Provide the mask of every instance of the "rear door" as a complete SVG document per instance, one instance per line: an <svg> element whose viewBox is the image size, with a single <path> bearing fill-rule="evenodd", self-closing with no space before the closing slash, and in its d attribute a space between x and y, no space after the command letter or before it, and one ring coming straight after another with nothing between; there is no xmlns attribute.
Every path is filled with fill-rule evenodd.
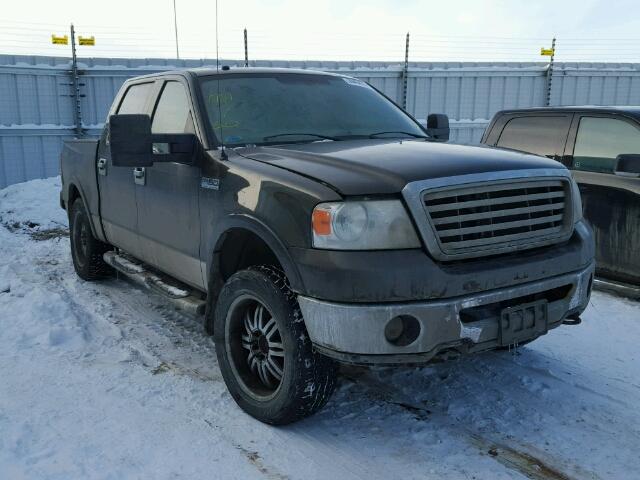
<svg viewBox="0 0 640 480"><path fill-rule="evenodd" d="M569 113L542 113L536 112L529 114L507 114L504 119L503 126L493 145L535 154L563 162L563 154L573 114Z"/></svg>
<svg viewBox="0 0 640 480"><path fill-rule="evenodd" d="M614 171L617 154L640 154L640 126L635 120L614 114L580 113L575 116L566 150L566 156L582 194L585 217L593 227L596 239L596 255L597 267L601 275L623 281L640 284L640 186L640 178L616 175Z"/></svg>
<svg viewBox="0 0 640 480"><path fill-rule="evenodd" d="M98 150L98 163L97 167L100 192L100 212L103 226L107 240L112 244L135 256L140 256L140 247L137 234L138 222L134 173L131 167L114 166L111 162L109 139L109 127L107 118L106 127L103 131ZM116 106L110 111L110 115L115 113L128 114L147 114L150 108L150 104L154 87L154 80L133 84L128 87Z"/></svg>
<svg viewBox="0 0 640 480"><path fill-rule="evenodd" d="M200 241L200 224L198 199L201 176L200 167L181 164L173 162L157 163L143 170L143 179L136 184L138 203L138 231L142 248L143 260L163 271L195 287L204 289L204 285L199 257ZM166 78L160 87L160 92L154 105L152 117L152 133L159 134L186 133L195 133L191 99L187 82L180 76Z"/></svg>

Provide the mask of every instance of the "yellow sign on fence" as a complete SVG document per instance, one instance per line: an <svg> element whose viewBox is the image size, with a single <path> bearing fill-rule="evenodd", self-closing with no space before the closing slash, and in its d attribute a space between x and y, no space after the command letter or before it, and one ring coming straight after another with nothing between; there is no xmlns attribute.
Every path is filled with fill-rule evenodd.
<svg viewBox="0 0 640 480"><path fill-rule="evenodd" d="M90 46L95 46L95 37L93 36L89 37L85 37L79 36L79 45Z"/></svg>
<svg viewBox="0 0 640 480"><path fill-rule="evenodd" d="M553 56L554 54L554 49L549 49L541 48L540 53L541 56Z"/></svg>
<svg viewBox="0 0 640 480"><path fill-rule="evenodd" d="M67 35L61 36L57 36L54 34L52 34L51 37L52 44L65 45L69 44L68 43L68 37Z"/></svg>

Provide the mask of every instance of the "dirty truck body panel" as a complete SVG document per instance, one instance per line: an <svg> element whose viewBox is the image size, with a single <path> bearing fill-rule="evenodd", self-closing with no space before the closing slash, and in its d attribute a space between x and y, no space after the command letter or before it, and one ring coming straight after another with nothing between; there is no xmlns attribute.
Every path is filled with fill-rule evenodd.
<svg viewBox="0 0 640 480"><path fill-rule="evenodd" d="M99 144L78 150L79 140L66 143L62 158L63 188L61 200L67 208L75 195L81 196L88 208L96 237L209 296L211 303L236 265L251 265L251 249L243 248L247 231L266 245L297 296L309 336L319 351L338 360L360 363L391 363L424 362L445 351L473 352L517 342L518 335L499 326L513 308L532 309L534 323L526 327L530 340L560 325L568 316L578 316L586 307L591 289L594 250L591 230L575 210L577 192L565 167L553 160L490 148L457 146L428 141L421 126L397 109L411 126L410 133L387 132L379 137L355 134L348 138L304 138L311 133L302 125L296 138L243 144L238 138L249 134L232 118L232 108L245 108L237 98L206 88L206 81L289 76L310 76L321 86L344 77L329 74L265 69L234 71L186 71L148 76L126 81L109 114L147 114L160 133L193 133L198 142L193 163L164 162L142 167L115 166L110 155L108 122ZM398 248L328 248L315 245L314 214L318 207L342 202L400 207L404 228L409 225L414 240ZM409 343L388 341L388 323L398 316L414 331ZM161 118L163 94L172 91L172 118L181 118L176 132ZM215 128L221 124L240 131L226 135L224 154ZM385 224L385 217L367 217L366 229ZM139 84L142 92L128 104L127 94ZM491 225L510 222L493 230ZM179 110L180 98L187 110ZM353 88L368 88L359 82ZM264 112L255 113L259 122Z"/></svg>

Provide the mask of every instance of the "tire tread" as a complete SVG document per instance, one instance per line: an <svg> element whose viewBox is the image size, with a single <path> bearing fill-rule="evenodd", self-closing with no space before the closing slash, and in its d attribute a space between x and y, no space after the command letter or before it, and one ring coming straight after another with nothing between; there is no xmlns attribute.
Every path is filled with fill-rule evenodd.
<svg viewBox="0 0 640 480"><path fill-rule="evenodd" d="M233 291L235 281L247 278L247 271L254 279L256 273L266 282L270 283L287 302L291 313L288 323L292 335L299 342L297 346L298 357L297 363L301 368L295 369L294 391L291 393L287 408L275 415L268 418L261 418L249 412L261 421L274 425L283 425L295 422L314 414L325 406L335 389L337 382L337 363L315 351L308 335L301 310L297 301L297 295L292 290L286 276L283 271L276 267L268 265L260 265L251 267L233 275L225 285L220 295L219 300ZM215 330L221 327L219 322Z"/></svg>

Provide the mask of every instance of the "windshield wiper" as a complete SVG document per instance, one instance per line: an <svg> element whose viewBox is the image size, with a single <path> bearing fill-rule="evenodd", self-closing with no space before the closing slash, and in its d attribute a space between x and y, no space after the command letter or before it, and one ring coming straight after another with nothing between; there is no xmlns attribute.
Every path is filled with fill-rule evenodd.
<svg viewBox="0 0 640 480"><path fill-rule="evenodd" d="M293 136L310 136L322 139L335 141L339 140L335 137L312 133L280 133L282 134L277 134L263 137L263 140L266 141L276 138L280 137Z"/></svg>
<svg viewBox="0 0 640 480"><path fill-rule="evenodd" d="M380 135L389 134L401 134L409 136L416 138L429 138L428 136L402 131L382 131L384 132L379 132L373 133L368 136L370 138L375 138Z"/></svg>

